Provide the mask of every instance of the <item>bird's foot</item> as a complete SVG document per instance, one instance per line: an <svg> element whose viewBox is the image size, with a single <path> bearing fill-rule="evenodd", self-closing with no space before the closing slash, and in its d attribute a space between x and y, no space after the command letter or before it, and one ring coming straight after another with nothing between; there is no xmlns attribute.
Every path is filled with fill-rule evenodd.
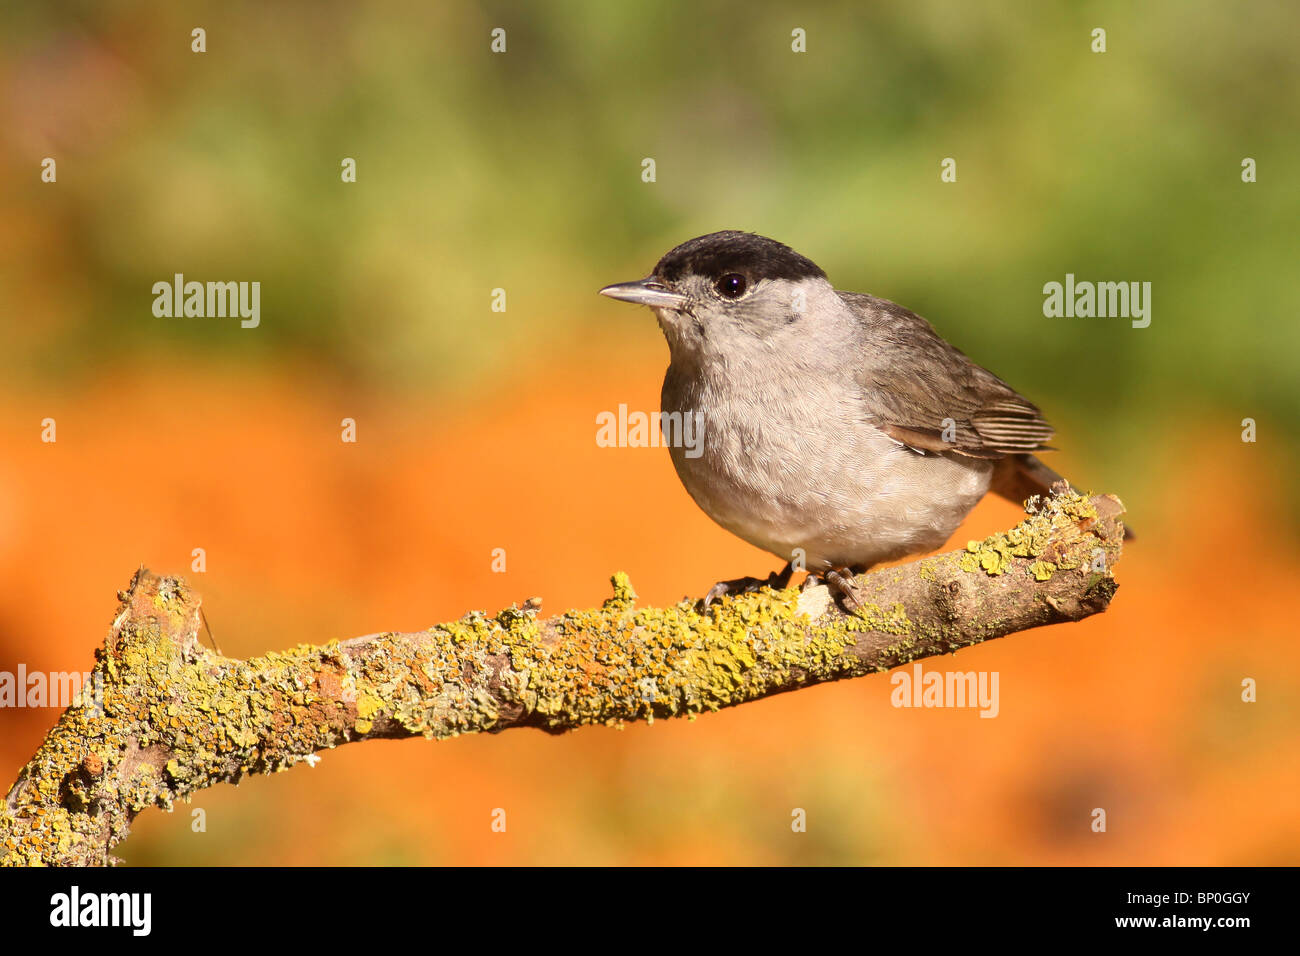
<svg viewBox="0 0 1300 956"><path fill-rule="evenodd" d="M727 595L734 596L754 592L764 587L769 587L775 590L782 590L787 587L793 572L793 564L788 564L779 572L773 572L763 579L748 576L732 580L716 582L709 590L701 601L701 610L706 610L712 604Z"/></svg>
<svg viewBox="0 0 1300 956"><path fill-rule="evenodd" d="M848 567L836 569L831 569L824 572L825 582L832 595L839 598L845 610L850 613L854 613L866 604L865 593L855 579L855 569Z"/></svg>

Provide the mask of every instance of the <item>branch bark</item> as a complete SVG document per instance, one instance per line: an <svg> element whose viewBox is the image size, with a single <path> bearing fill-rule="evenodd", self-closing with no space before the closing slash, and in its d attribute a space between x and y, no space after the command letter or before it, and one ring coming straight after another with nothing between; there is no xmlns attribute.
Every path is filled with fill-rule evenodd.
<svg viewBox="0 0 1300 956"><path fill-rule="evenodd" d="M530 604L488 616L480 612L420 632L377 634L235 661L200 644L200 596L181 579L139 570L125 593L82 699L66 710L0 805L0 864L111 865L110 849L125 837L136 814L151 806L168 808L202 788L311 761L316 752L359 740L419 736L434 738L528 726L559 734L577 727L702 713L829 681L856 677L1042 625L1082 619L1106 609L1117 587L1111 571L1123 548L1122 504L1112 496L1083 497L1065 491L1027 503L1027 518L1015 528L957 550L859 577L870 603L854 615L843 614L824 587L743 595L702 613L692 605L638 609L626 575L614 575L614 595L598 609L574 610L544 620Z"/></svg>

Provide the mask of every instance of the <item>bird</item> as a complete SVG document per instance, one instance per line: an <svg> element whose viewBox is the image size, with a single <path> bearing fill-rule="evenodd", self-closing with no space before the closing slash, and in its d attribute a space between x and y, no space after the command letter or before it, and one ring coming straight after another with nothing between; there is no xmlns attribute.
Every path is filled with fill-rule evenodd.
<svg viewBox="0 0 1300 956"><path fill-rule="evenodd" d="M786 588L795 569L808 571L804 586L824 582L850 611L866 603L854 576L882 563L939 549L978 502L991 491L1019 504L1065 480L1037 458L1055 432L1036 405L941 337L926 319L886 298L835 289L820 266L781 242L753 233L727 229L690 239L667 252L645 279L604 286L600 295L651 308L668 343L670 359L661 390L661 415L697 415L703 431L697 448L667 441L676 473L689 495L713 521L744 540L787 561L780 573L716 582L703 599L704 608L724 597L763 587Z"/></svg>

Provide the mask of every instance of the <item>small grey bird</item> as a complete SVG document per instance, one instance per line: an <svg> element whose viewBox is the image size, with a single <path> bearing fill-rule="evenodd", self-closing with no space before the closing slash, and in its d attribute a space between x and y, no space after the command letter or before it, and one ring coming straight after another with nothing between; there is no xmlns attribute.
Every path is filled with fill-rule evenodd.
<svg viewBox="0 0 1300 956"><path fill-rule="evenodd" d="M703 443L692 451L670 444L672 462L685 488L707 515L729 531L789 562L780 574L717 583L704 601L767 584L785 588L796 565L808 570L812 583L821 576L851 609L862 603L852 575L881 562L938 549L989 489L1018 503L1063 479L1033 456L1054 433L1036 406L940 337L926 320L885 298L835 290L820 267L785 245L755 234L726 230L691 239L665 254L648 278L604 287L600 294L652 308L668 341L671 361L662 387L662 412L702 415Z"/></svg>

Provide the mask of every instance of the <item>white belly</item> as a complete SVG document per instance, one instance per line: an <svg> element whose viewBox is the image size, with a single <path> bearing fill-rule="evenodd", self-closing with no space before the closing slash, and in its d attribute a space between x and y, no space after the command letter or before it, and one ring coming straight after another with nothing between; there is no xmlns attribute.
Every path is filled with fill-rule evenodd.
<svg viewBox="0 0 1300 956"><path fill-rule="evenodd" d="M993 462L956 456L920 454L895 443L876 428L855 415L842 395L796 395L779 386L755 392L741 401L716 401L716 396L698 395L705 414L702 454L690 459L682 448L671 448L672 460L686 489L707 514L730 532L788 562L802 553L807 570L870 565L940 548L989 488ZM821 414L820 420L808 420L808 411Z"/></svg>

